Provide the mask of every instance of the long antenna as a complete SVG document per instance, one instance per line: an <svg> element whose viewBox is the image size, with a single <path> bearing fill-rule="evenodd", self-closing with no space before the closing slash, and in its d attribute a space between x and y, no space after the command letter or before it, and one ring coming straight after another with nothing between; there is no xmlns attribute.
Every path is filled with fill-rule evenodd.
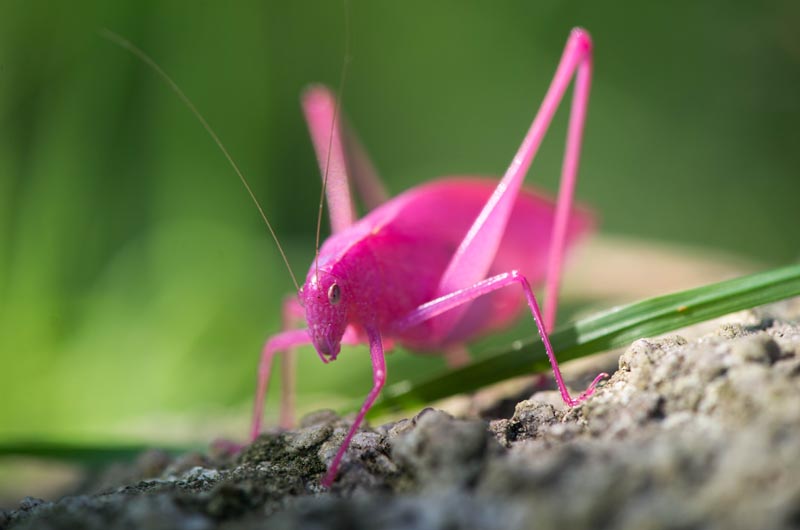
<svg viewBox="0 0 800 530"><path fill-rule="evenodd" d="M320 246L320 237L322 216L324 207L324 199L327 186L333 138L335 128L340 109L346 76L347 66L349 60L350 34L348 4L348 0L343 0L343 4L345 28L345 41L344 54L336 103L331 123L327 156L319 202L315 242L315 275L318 276L318 262Z"/></svg>
<svg viewBox="0 0 800 530"><path fill-rule="evenodd" d="M130 52L155 71L170 87L198 120L222 152L238 176L258 210L271 235L288 270L295 287L299 292L299 286L296 278L291 268L287 257L274 230L249 184L247 180L217 135L191 101L172 79L150 56L123 37L105 28L98 31L100 35L124 49Z"/></svg>

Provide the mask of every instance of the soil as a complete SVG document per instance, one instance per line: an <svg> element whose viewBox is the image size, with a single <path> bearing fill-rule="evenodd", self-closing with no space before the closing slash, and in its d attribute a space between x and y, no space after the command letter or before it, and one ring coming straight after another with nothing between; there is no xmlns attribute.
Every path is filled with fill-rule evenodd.
<svg viewBox="0 0 800 530"><path fill-rule="evenodd" d="M620 356L616 373L585 404L568 410L554 391L541 391L524 397L505 418L457 418L439 410L425 409L413 418L364 430L355 437L336 483L328 491L318 483L350 424L329 410L306 416L296 431L267 433L236 456L220 454L188 454L175 458L154 450L141 455L135 464L110 469L83 485L80 492L53 503L26 497L15 510L0 512L0 529L205 529L294 528L391 529L436 528L458 529L529 528L800 528L800 303L793 301L738 315L737 320L691 341L678 335L637 341Z"/></svg>

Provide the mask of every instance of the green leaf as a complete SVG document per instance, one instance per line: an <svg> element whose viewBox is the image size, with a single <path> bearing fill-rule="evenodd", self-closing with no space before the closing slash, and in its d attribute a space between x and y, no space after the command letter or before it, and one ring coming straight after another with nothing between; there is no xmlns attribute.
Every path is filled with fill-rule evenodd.
<svg viewBox="0 0 800 530"><path fill-rule="evenodd" d="M624 346L637 339L660 334L737 311L800 295L800 265L793 265L634 303L602 312L555 331L549 336L559 361L565 361ZM488 357L461 368L447 371L428 378L401 381L386 387L370 412L370 416L416 408L456 394L474 391L484 386L517 376L549 370L549 363L541 340L531 339L491 353Z"/></svg>

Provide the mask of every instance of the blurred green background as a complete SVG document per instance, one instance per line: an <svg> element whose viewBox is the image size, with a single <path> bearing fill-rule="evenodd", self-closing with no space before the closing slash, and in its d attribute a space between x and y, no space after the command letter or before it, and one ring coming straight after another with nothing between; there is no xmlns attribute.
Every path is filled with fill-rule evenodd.
<svg viewBox="0 0 800 530"><path fill-rule="evenodd" d="M218 433L245 433L258 353L265 338L279 329L281 297L294 290L274 247L241 185L195 119L150 69L95 33L105 27L124 35L154 57L195 102L243 168L287 248L298 275L303 277L312 257L319 174L299 107L299 93L310 82L338 83L344 50L344 12L341 2L218 2L128 1L67 3L3 0L0 29L0 440L204 439ZM544 1L536 2L350 1L351 57L343 104L393 194L442 174L502 174L529 124L551 78L571 26L582 25L591 31L596 45L595 74L578 195L599 212L605 232L719 248L772 265L797 259L800 143L800 4L794 2L619 3ZM369 364L361 349L325 367L310 350L300 355L298 391L302 408L364 395L370 384ZM555 190L567 115L561 111L527 181ZM390 378L442 366L440 359L416 359L402 354L390 358ZM274 416L277 394L271 393L268 408Z"/></svg>

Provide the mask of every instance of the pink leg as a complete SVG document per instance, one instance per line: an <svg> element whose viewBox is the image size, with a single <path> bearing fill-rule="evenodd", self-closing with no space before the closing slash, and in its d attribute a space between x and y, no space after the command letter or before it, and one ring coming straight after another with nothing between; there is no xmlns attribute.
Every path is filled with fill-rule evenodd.
<svg viewBox="0 0 800 530"><path fill-rule="evenodd" d="M556 320L558 297L568 224L576 182L592 75L592 44L588 34L581 32L576 52L580 57L576 75L569 122L553 230L548 255L548 265L545 283L544 312L544 324L547 331L551 331L555 325Z"/></svg>
<svg viewBox="0 0 800 530"><path fill-rule="evenodd" d="M311 343L311 340L306 329L296 330L285 331L271 337L266 343L262 351L258 372L258 381L254 404L251 428L251 441L256 439L260 435L263 415L263 409L273 358L276 353L298 346Z"/></svg>
<svg viewBox="0 0 800 530"><path fill-rule="evenodd" d="M474 284L485 278L493 262L521 185L561 100L577 68L587 63L591 55L591 38L583 29L574 29L570 35L555 75L538 112L522 143L504 176L469 230L456 251L440 281L437 292L440 297ZM588 95L590 68L583 66L579 78L581 82L576 89L572 111L579 116L570 120L570 133L564 171L566 181L561 195L571 194L571 188L574 184L574 174L577 169L577 152ZM438 320L439 334L453 327L468 307L464 306L450 313L448 317ZM562 201L560 208L562 217L569 214L569 201ZM548 281L552 291L558 284L558 274ZM563 249L563 241L554 245L558 255ZM554 263L560 267L561 259L559 254ZM548 295L548 304L553 303Z"/></svg>
<svg viewBox="0 0 800 530"><path fill-rule="evenodd" d="M281 402L279 420L279 426L284 429L291 429L295 423L295 404L296 362L296 348L291 347L281 357Z"/></svg>
<svg viewBox="0 0 800 530"><path fill-rule="evenodd" d="M287 349L281 357L281 403L279 421L280 428L288 429L292 428L294 424L296 370L296 348L292 347ZM283 330L285 331L296 328L304 320L304 310L295 297L289 297L284 300L282 313L283 319Z"/></svg>
<svg viewBox="0 0 800 530"><path fill-rule="evenodd" d="M334 208L340 205L347 211L352 211L348 180L351 179L367 208L371 210L387 200L388 195L370 159L358 138L348 126L344 116L336 116L333 141L330 136L331 125L336 109L336 96L324 86L315 86L307 90L303 97L303 106L323 176L327 159L328 145L332 145L329 178L330 191L328 193L329 206L332 213L332 223L335 233L342 226L352 224L353 218L333 219ZM337 196L332 196L340 187L343 192Z"/></svg>
<svg viewBox="0 0 800 530"><path fill-rule="evenodd" d="M604 373L599 374L585 391L575 399L571 397L564 382L546 330L543 325L542 317L538 304L531 288L526 278L516 270L488 278L477 283L470 287L453 292L422 305L397 322L395 330L400 330L414 326L470 302L483 295L487 294L516 282L522 287L528 304L533 315L540 336L544 344L559 389L563 399L569 406L575 406L593 394L596 384L608 375Z"/></svg>
<svg viewBox="0 0 800 530"><path fill-rule="evenodd" d="M263 416L263 408L270 375L273 358L276 353L288 351L302 345L312 344L307 329L285 331L271 337L262 349L261 359L259 364L257 389L254 404L251 428L251 441L256 439L260 433ZM341 342L346 345L360 344L360 338L352 328L347 328ZM294 383L292 379L289 390L294 394ZM320 359L325 363L329 362L325 357L320 355ZM287 413L283 409L281 415Z"/></svg>
<svg viewBox="0 0 800 530"><path fill-rule="evenodd" d="M343 442L333 459L328 470L321 483L326 487L330 487L336 478L339 466L344 455L354 435L358 430L365 416L378 396L386 381L386 371L384 355L384 351L382 346L380 333L375 329L369 328L367 331L369 337L370 347L370 354L373 371L373 386L361 408L355 420L351 426Z"/></svg>
<svg viewBox="0 0 800 530"><path fill-rule="evenodd" d="M345 156L339 125L333 122L338 121L336 100L329 90L315 85L303 94L302 103L323 179L327 180L325 187L329 209L332 231L337 233L351 226L356 218L350 193Z"/></svg>
<svg viewBox="0 0 800 530"><path fill-rule="evenodd" d="M345 132L343 136L347 158L347 167L357 191L367 209L372 210L385 202L389 199L389 195L379 177L373 164L356 134L348 126L344 117L342 121Z"/></svg>

